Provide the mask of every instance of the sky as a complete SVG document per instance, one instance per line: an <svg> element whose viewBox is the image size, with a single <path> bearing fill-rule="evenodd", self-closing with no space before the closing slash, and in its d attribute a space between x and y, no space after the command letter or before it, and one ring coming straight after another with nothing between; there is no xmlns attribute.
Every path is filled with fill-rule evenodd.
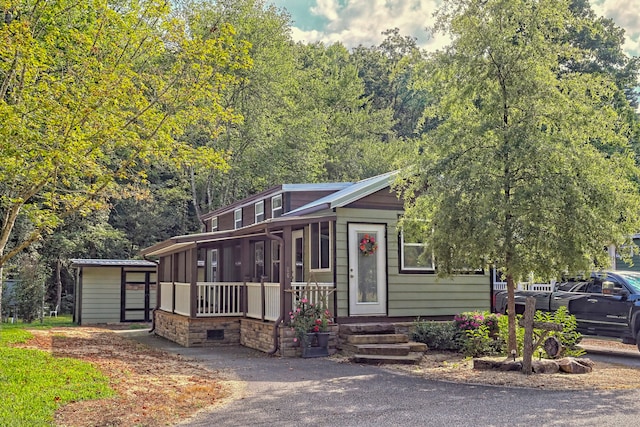
<svg viewBox="0 0 640 427"><path fill-rule="evenodd" d="M420 46L431 51L447 45L449 40L442 36L431 38L425 28L433 24L433 14L441 0L270 0L274 5L288 11L292 20L292 35L295 41L312 42L320 41L328 44L340 42L350 49L359 45L367 47L379 45L383 40L382 30L398 27L402 36L414 36ZM613 19L616 24L625 29L625 43L622 47L629 56L640 56L640 0L591 0L592 8L598 15Z"/></svg>

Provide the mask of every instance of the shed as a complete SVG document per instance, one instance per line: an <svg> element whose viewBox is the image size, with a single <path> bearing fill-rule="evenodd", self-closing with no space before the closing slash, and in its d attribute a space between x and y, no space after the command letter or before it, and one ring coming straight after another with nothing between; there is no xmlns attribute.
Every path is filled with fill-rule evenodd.
<svg viewBox="0 0 640 427"><path fill-rule="evenodd" d="M76 271L75 300L74 321L79 325L128 322L147 322L151 320L151 313L155 305L157 285L156 280L156 263L144 260L90 259L72 259L72 266Z"/></svg>

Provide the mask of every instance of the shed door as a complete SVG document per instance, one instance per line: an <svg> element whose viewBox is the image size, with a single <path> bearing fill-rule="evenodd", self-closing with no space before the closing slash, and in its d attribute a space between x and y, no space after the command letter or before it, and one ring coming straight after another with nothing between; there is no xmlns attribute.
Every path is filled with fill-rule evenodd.
<svg viewBox="0 0 640 427"><path fill-rule="evenodd" d="M122 270L121 307L121 321L126 322L143 321L150 322L151 301L155 299L156 284L155 281L155 272L135 271Z"/></svg>
<svg viewBox="0 0 640 427"><path fill-rule="evenodd" d="M387 290L385 226L377 224L348 224L349 240L349 312L351 316L378 315L387 315Z"/></svg>

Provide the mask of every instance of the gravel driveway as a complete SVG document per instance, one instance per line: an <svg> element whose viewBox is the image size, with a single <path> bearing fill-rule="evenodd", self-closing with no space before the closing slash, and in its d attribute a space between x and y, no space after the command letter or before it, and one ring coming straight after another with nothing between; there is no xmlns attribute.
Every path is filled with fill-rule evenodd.
<svg viewBox="0 0 640 427"><path fill-rule="evenodd" d="M324 358L311 359L270 357L262 353L243 347L228 347L211 349L185 348L158 337L140 334L137 339L149 345L194 359L210 369L232 370L246 385L241 397L225 406L203 413L179 425L196 427L213 426L286 426L303 425L326 426L485 426L551 425L600 426L606 425L635 426L640 418L640 390L618 391L551 391L467 385L428 380L383 369L379 367L338 362Z"/></svg>

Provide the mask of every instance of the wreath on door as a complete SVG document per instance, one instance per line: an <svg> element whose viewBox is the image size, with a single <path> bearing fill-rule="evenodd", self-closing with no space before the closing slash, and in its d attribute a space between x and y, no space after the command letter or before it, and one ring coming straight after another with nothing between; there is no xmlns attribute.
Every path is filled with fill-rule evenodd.
<svg viewBox="0 0 640 427"><path fill-rule="evenodd" d="M375 240L374 236L370 236L369 234L365 234L363 238L360 241L359 247L360 251L364 256L368 256L374 254L378 248L378 244Z"/></svg>

